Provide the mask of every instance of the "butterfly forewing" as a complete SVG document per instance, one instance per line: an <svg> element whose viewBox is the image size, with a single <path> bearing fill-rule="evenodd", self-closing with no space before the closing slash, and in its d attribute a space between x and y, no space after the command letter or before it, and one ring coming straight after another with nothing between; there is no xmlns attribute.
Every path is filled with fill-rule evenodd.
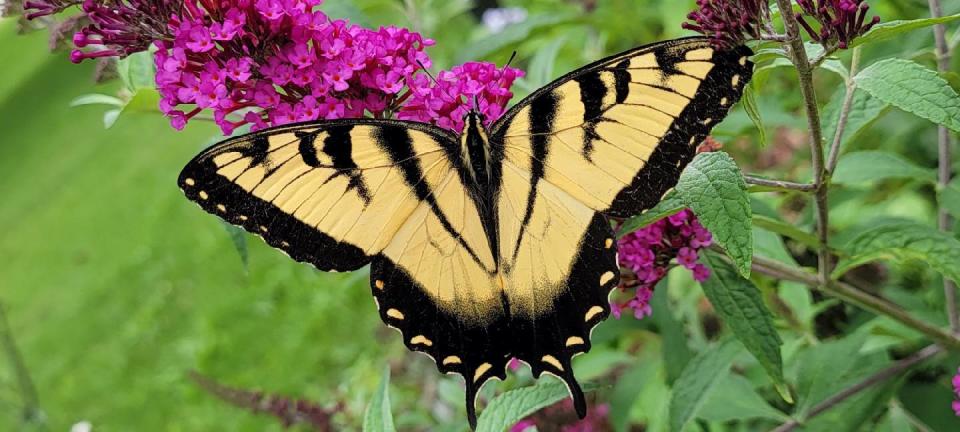
<svg viewBox="0 0 960 432"><path fill-rule="evenodd" d="M543 170L544 175L536 180L554 184L581 202L610 216L629 217L655 205L666 191L674 185L681 171L694 155L696 147L739 99L752 74L751 52L745 47L724 51L715 50L706 39L692 38L666 42L635 49L606 59L567 75L513 107L493 128L493 143L501 145L504 158L529 171Z"/></svg>
<svg viewBox="0 0 960 432"><path fill-rule="evenodd" d="M310 263L322 270L351 270L359 268L384 249L419 205L418 188L410 186L421 183L430 184L448 175L452 169L443 146L451 139L442 132L426 128L413 129L407 124L395 122L338 121L279 127L224 141L205 151L188 164L181 174L179 184L187 196L207 211L262 237L271 245L285 251L293 258Z"/></svg>

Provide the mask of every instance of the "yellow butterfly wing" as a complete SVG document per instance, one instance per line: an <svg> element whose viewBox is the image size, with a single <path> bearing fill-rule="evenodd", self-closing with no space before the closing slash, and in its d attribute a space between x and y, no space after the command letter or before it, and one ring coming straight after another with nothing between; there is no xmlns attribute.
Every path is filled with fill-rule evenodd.
<svg viewBox="0 0 960 432"><path fill-rule="evenodd" d="M535 377L545 372L559 376L568 384L579 414L585 414L585 404L569 365L573 356L590 349L590 330L610 313L606 295L618 282L615 236L605 216L629 217L655 205L676 183L683 168L694 157L697 146L738 100L752 75L751 51L744 46L730 51L716 51L705 38L692 38L653 44L607 58L566 75L517 104L490 129L491 146L501 158L497 207L499 260L513 314L510 327L514 348L510 353L530 364Z"/></svg>

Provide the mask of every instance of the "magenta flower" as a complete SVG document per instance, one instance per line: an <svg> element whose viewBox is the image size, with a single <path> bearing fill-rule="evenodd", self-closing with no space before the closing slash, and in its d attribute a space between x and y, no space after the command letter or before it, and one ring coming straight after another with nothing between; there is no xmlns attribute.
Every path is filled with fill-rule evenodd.
<svg viewBox="0 0 960 432"><path fill-rule="evenodd" d="M960 368L958 368L958 372L952 379L952 387L955 394L956 398L960 399ZM951 405L954 412L956 416L960 416L960 400L954 400Z"/></svg>
<svg viewBox="0 0 960 432"><path fill-rule="evenodd" d="M509 90L513 82L524 75L523 71L509 67L497 68L493 63L469 62L439 73L435 83L421 75L416 77L412 86L414 90L410 98L397 114L397 118L430 123L459 132L463 129L463 116L476 104L484 118L484 125L488 126L503 114L505 105L514 94Z"/></svg>
<svg viewBox="0 0 960 432"><path fill-rule="evenodd" d="M869 7L865 0L797 0L797 4L801 7L803 13L797 13L796 16L799 22L813 40L822 43L830 41L836 41L839 48L845 49L853 39L867 32L880 21L880 16L875 16L869 21L865 21ZM805 15L819 24L819 31L815 30L807 21L804 16Z"/></svg>
<svg viewBox="0 0 960 432"><path fill-rule="evenodd" d="M689 13L687 19L693 22L686 22L682 24L683 28L697 32L711 38L713 44L719 48L727 48L739 45L750 39L758 39L761 35L763 26L769 19L769 8L767 0L697 0L697 10Z"/></svg>
<svg viewBox="0 0 960 432"><path fill-rule="evenodd" d="M414 75L432 64L424 50L434 42L406 29L390 27L373 30L350 24L343 20L331 20L317 9L322 0L226 0L215 2L204 0L171 1L153 0L69 0L42 0L27 3L29 18L52 14L78 4L91 24L76 32L71 59L76 62L98 57L122 57L155 46L156 84L162 98L160 108L176 128L181 128L203 110L209 110L225 134L244 124L254 129L308 119L373 116L382 117L395 113L413 92Z"/></svg>
<svg viewBox="0 0 960 432"><path fill-rule="evenodd" d="M691 271L695 280L702 282L710 276L709 268L698 262L700 250L712 245L712 236L698 221L692 211L684 210L624 236L618 241L620 266L629 271L624 273L620 287L623 293L631 292L627 301L611 303L612 314L619 319L624 309L632 309L635 318L640 319L650 315L652 311L649 303L655 286L667 273L671 260L676 259L677 263Z"/></svg>

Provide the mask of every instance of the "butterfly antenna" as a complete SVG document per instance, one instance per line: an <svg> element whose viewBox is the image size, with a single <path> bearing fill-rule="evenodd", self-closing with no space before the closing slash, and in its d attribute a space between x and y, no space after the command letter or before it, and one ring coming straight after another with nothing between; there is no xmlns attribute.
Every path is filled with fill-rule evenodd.
<svg viewBox="0 0 960 432"><path fill-rule="evenodd" d="M439 85L437 80L433 75L425 66L420 60L416 60L416 62L420 67L431 79L435 85Z"/></svg>
<svg viewBox="0 0 960 432"><path fill-rule="evenodd" d="M508 67L512 62L515 58L517 54L517 51L513 51L508 61L504 66L504 68Z"/></svg>

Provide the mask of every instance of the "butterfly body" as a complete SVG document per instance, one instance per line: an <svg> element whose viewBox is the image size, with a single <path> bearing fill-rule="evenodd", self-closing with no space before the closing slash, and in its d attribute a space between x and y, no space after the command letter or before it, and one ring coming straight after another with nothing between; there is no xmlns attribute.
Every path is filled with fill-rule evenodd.
<svg viewBox="0 0 960 432"><path fill-rule="evenodd" d="M607 216L629 217L655 205L674 184L704 137L738 99L753 70L747 48L716 52L705 39L692 38L650 45L610 57L573 72L524 99L488 128L476 112L467 113L464 130L457 134L422 123L371 119L320 121L281 126L221 142L193 159L179 176L181 189L204 209L263 237L267 243L322 270L348 271L370 264L371 290L384 323L400 330L407 348L431 355L441 372L461 374L466 382L467 408L471 424L475 423L475 395L490 378L505 379L507 363L513 356L529 364L535 378L546 372L558 376L568 387L580 415L587 407L571 366L572 357L589 350L591 329L609 315L608 293L619 281L615 237Z"/></svg>

